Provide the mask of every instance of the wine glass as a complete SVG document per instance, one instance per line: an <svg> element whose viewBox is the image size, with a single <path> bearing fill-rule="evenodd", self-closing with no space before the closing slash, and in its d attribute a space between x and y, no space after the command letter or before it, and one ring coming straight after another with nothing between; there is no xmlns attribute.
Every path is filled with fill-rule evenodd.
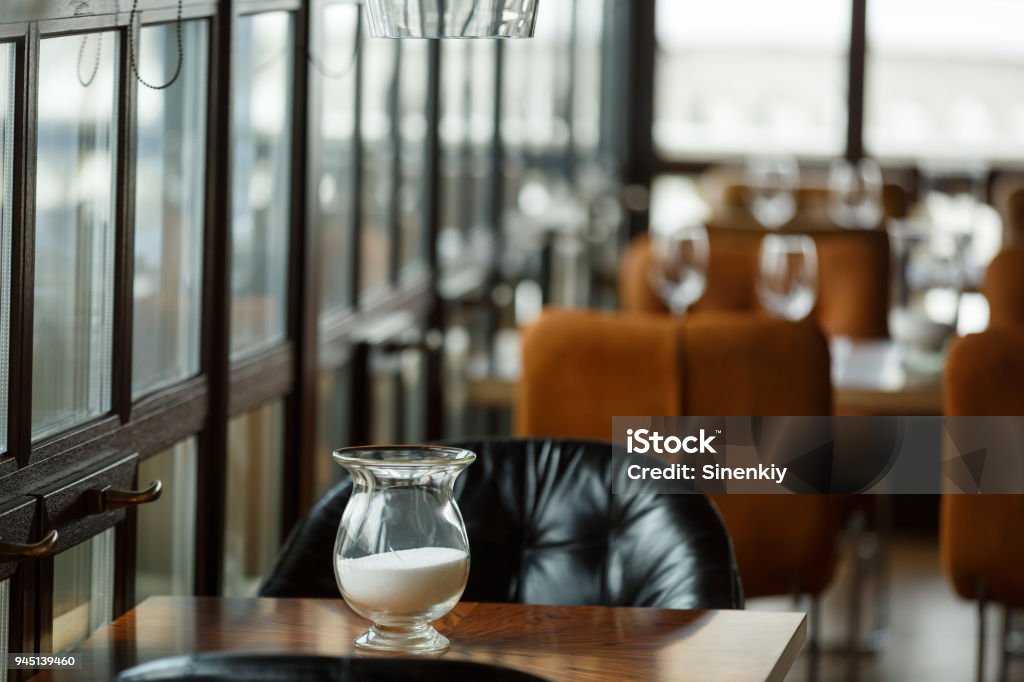
<svg viewBox="0 0 1024 682"><path fill-rule="evenodd" d="M890 335L898 347L903 365L912 371L928 374L942 370L945 351L951 338L956 335L962 294L965 282L965 260L970 234L945 232L926 218L890 220L888 230L892 252L891 303L889 318Z"/></svg>
<svg viewBox="0 0 1024 682"><path fill-rule="evenodd" d="M709 253L709 242L707 230L702 224L692 223L667 231L655 231L652 238L652 261L649 273L652 286L674 314L685 314L691 305L702 296L706 288Z"/></svg>
<svg viewBox="0 0 1024 682"><path fill-rule="evenodd" d="M813 309L816 299L818 272L816 247L812 238L805 235L788 235L770 234L763 238L760 251L760 267L757 289L758 296L765 309L777 316L791 320L804 319Z"/></svg>
<svg viewBox="0 0 1024 682"><path fill-rule="evenodd" d="M867 158L862 158L855 165L844 159L837 159L831 164L829 176L829 193L828 214L838 226L849 229L871 229L878 225L882 217L882 204L883 182L881 170L876 162Z"/></svg>
<svg viewBox="0 0 1024 682"><path fill-rule="evenodd" d="M796 192L800 185L800 173L798 164L793 157L760 157L748 159L745 170L746 197L751 213L763 228L775 230L792 220L797 210Z"/></svg>

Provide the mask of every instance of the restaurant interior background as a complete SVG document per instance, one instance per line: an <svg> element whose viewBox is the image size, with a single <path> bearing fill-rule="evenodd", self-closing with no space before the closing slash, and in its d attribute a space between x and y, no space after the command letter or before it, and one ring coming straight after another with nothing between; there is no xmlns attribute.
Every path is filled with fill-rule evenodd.
<svg viewBox="0 0 1024 682"><path fill-rule="evenodd" d="M292 525L345 474L329 457L340 446L514 434L521 329L545 307L664 309L643 272L630 289L622 262L640 257L634 237L707 223L714 263L717 231L771 229L792 222L801 229L876 238L889 220L969 226L954 321L960 335L985 329L990 314L982 288L988 262L1024 234L1024 4L1010 0L543 0L533 41L394 41L368 38L359 4L326 0L140 0L136 3L24 0L0 7L0 522L7 542L36 543L34 558L0 557L0 651L63 651L152 594L254 595ZM937 496L877 500L845 516L835 574L821 594L752 597L748 609L811 609L822 650L822 679L837 679L855 667L863 679L968 679L976 669L977 605L958 597L941 571ZM73 517L50 546L33 525L37 498L52 513L70 491L101 485L142 489L161 480L163 496L129 511ZM871 368L918 403L878 406L883 415L942 409L936 373L917 382L880 340ZM888 259L871 284L832 284L832 305L845 306L888 289ZM819 241L819 281L860 266L856 255L826 255ZM868 197L869 224L834 225L859 191ZM849 331L840 315L822 321L838 354ZM1008 617L1008 648L1024 652L1024 632ZM851 413L872 412L855 385L846 395ZM989 609L990 633L998 632L1003 612ZM1024 674L1015 655L1010 673Z"/></svg>

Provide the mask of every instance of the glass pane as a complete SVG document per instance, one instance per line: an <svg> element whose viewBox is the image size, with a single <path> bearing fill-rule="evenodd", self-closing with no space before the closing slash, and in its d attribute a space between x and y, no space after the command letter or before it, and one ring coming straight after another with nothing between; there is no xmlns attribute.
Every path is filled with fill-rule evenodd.
<svg viewBox="0 0 1024 682"><path fill-rule="evenodd" d="M494 86L497 47L494 41L447 41L443 45L441 136L444 201L442 207L442 228L463 231L487 226L490 220L491 146L493 142ZM447 231L442 252L445 261L458 259L461 254L451 252L458 244L459 250L470 249L471 238L465 236L457 238Z"/></svg>
<svg viewBox="0 0 1024 682"><path fill-rule="evenodd" d="M398 132L400 139L400 186L398 190L399 267L404 270L425 264L427 255L425 240L426 227L424 205L427 119L428 41L407 40L400 43L399 110Z"/></svg>
<svg viewBox="0 0 1024 682"><path fill-rule="evenodd" d="M321 316L346 309L352 303L351 240L354 218L353 205L355 173L353 149L355 128L357 67L355 61L359 14L358 6L350 4L336 4L325 7L323 17L322 63L313 62L312 77L320 80L322 90L319 139L315 144L314 155L320 155L320 172L317 190L319 212L317 230L320 242Z"/></svg>
<svg viewBox="0 0 1024 682"><path fill-rule="evenodd" d="M294 55L291 15L285 11L239 17L235 37L236 89L233 101L233 223L231 346L232 357L237 357L259 350L283 339L285 335L290 204L291 106L291 74Z"/></svg>
<svg viewBox="0 0 1024 682"><path fill-rule="evenodd" d="M888 0L868 3L867 38L869 44L866 81L865 144L871 154L888 160L947 159L958 161L1018 162L1024 154L1024 48L1018 28L1024 24L1024 4L1010 0L979 0L967 3L956 0Z"/></svg>
<svg viewBox="0 0 1024 682"><path fill-rule="evenodd" d="M136 575L136 603L154 595L186 596L193 593L197 471L196 440L190 439L140 462L138 469L138 481L143 487L158 479L163 482L164 492L159 501L138 507Z"/></svg>
<svg viewBox="0 0 1024 682"><path fill-rule="evenodd" d="M781 0L769 4L760 0L722 0L713 3L673 0L658 0L654 142L660 154L673 158L706 158L755 153L784 153L805 156L829 156L841 153L845 147L847 64L851 7L849 0Z"/></svg>
<svg viewBox="0 0 1024 682"><path fill-rule="evenodd" d="M40 46L36 202L35 287L32 414L32 437L42 436L106 411L110 404L110 384L114 254L114 197L116 126L115 110L117 47L117 34L109 32L44 39Z"/></svg>
<svg viewBox="0 0 1024 682"><path fill-rule="evenodd" d="M426 441L426 405L427 395L426 388L424 354L418 350L411 349L401 352L400 363L402 398L402 415L403 419L401 441L408 443L416 443Z"/></svg>
<svg viewBox="0 0 1024 682"><path fill-rule="evenodd" d="M6 662L0 668L0 682L4 682L8 679L6 663L9 650L10 590L10 579L0 581L0 661Z"/></svg>
<svg viewBox="0 0 1024 682"><path fill-rule="evenodd" d="M261 580L276 559L282 537L281 518L283 454L283 404L277 401L235 418L229 422L227 515L224 572L224 596L253 596Z"/></svg>
<svg viewBox="0 0 1024 682"><path fill-rule="evenodd" d="M535 38L531 40L505 42L504 89L502 135L507 146L519 150L529 149L534 151L563 150L567 147L570 137L567 117L570 73L570 58L573 6L572 2L543 2L538 5L538 13Z"/></svg>
<svg viewBox="0 0 1024 682"><path fill-rule="evenodd" d="M110 528L94 537L59 554L54 557L53 596L52 653L59 653L78 645L98 629L111 622L113 613L114 575L114 554L115 542L114 529Z"/></svg>
<svg viewBox="0 0 1024 682"><path fill-rule="evenodd" d="M394 191L393 167L395 147L392 129L396 81L395 76L398 53L398 40L371 39L364 42L362 53L363 84L362 99L362 139L363 145L362 210L360 271L360 296L388 283L390 269L390 227L393 221Z"/></svg>
<svg viewBox="0 0 1024 682"><path fill-rule="evenodd" d="M337 370L320 373L318 388L318 444L314 459L314 478L317 498L346 477L344 470L332 460L331 454L334 450L351 445L350 412L351 370L347 365Z"/></svg>
<svg viewBox="0 0 1024 682"><path fill-rule="evenodd" d="M369 426L370 443L392 443L401 442L400 432L401 426L399 401L401 397L400 374L400 354L373 349L369 358L370 368L370 398L371 422Z"/></svg>
<svg viewBox="0 0 1024 682"><path fill-rule="evenodd" d="M497 45L494 41L447 41L442 44L441 105L440 137L441 141L441 229L437 242L437 253L442 272L439 286L443 297L459 297L469 289L480 284L490 271L494 249L494 234L491 216L492 194L492 149L494 133L495 80Z"/></svg>
<svg viewBox="0 0 1024 682"><path fill-rule="evenodd" d="M185 56L179 77L169 88L157 91L140 84L138 88L134 302L133 395L137 395L193 375L199 370L199 347L204 199L206 80L207 60L193 57L207 53L207 22L186 22L181 28ZM176 29L169 25L142 28L139 44L141 76L151 83L164 84L171 78L178 62Z"/></svg>
<svg viewBox="0 0 1024 682"><path fill-rule="evenodd" d="M7 438L8 358L10 308L10 250L12 226L13 163L15 57L13 45L0 44L0 452L6 451Z"/></svg>
<svg viewBox="0 0 1024 682"><path fill-rule="evenodd" d="M604 25L604 0L577 0L576 17L577 29L574 83L575 98L573 112L573 135L577 154L581 156L594 156L599 146L601 133L602 109L602 75L605 71L605 63L602 50Z"/></svg>

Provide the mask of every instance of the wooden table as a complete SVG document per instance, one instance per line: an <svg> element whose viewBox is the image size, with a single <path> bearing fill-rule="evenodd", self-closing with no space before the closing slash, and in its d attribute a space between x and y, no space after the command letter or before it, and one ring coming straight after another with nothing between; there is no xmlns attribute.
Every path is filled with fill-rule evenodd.
<svg viewBox="0 0 1024 682"><path fill-rule="evenodd" d="M480 661L524 670L552 680L596 681L607 680L782 680L794 662L807 635L805 614L738 611L691 611L632 608L578 607L460 603L453 612L434 625L453 641L447 657ZM42 671L34 680L110 680L117 672L138 663L166 656L204 651L316 653L326 655L352 655L354 638L368 626L338 600L246 599L153 597L101 630L74 651L82 660L81 669Z"/></svg>
<svg viewBox="0 0 1024 682"><path fill-rule="evenodd" d="M895 344L887 339L856 341L845 339L834 339L831 343L834 408L837 414L900 415L938 415L942 413L941 376L937 374L915 375L903 368ZM482 407L513 410L515 406L517 378L488 376L470 379L468 389L469 403Z"/></svg>
<svg viewBox="0 0 1024 682"><path fill-rule="evenodd" d="M838 414L909 415L942 415L942 390L940 374L914 374L903 366L898 348L888 339L854 341L836 337L830 343L834 407Z"/></svg>

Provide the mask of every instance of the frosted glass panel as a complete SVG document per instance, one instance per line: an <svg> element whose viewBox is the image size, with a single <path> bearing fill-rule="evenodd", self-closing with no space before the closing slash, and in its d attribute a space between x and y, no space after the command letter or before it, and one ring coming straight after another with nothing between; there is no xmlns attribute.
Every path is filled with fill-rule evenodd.
<svg viewBox="0 0 1024 682"><path fill-rule="evenodd" d="M1024 22L1024 4L1010 0L882 0L867 3L867 68L865 90L865 146L872 155L892 161L944 160L959 163L981 161L1018 166L1024 154L1024 45L1020 39L1020 27Z"/></svg>
<svg viewBox="0 0 1024 682"><path fill-rule="evenodd" d="M344 310L352 303L353 278L351 269L354 262L351 245L354 220L353 203L356 171L353 153L356 111L356 79L358 68L355 62L355 48L358 37L359 7L353 4L332 4L323 10L322 63L316 62L310 76L319 80L322 91L320 114L320 140L316 142L320 163L317 191L318 225L322 317Z"/></svg>
<svg viewBox="0 0 1024 682"><path fill-rule="evenodd" d="M110 404L111 339L113 310L115 162L116 128L115 122L116 68L118 47L116 33L108 32L43 39L40 46L36 200L35 285L33 364L32 431L36 438L105 412Z"/></svg>
<svg viewBox="0 0 1024 682"><path fill-rule="evenodd" d="M111 622L113 613L115 536L112 528L59 554L54 557L52 642L51 649L53 653L62 652L76 646L97 630Z"/></svg>
<svg viewBox="0 0 1024 682"><path fill-rule="evenodd" d="M207 22L186 22L181 29L185 57L179 78L167 89L157 90L138 85L134 299L133 395L138 395L196 374L199 368L203 218L204 209L206 97L208 61L193 56L207 53ZM176 31L172 24L142 28L140 39L140 73L149 83L164 84L171 78L178 62Z"/></svg>
<svg viewBox="0 0 1024 682"><path fill-rule="evenodd" d="M283 453L283 404L277 401L230 420L228 447L228 481L224 579L224 596L253 596L261 580L276 559L282 536L281 520Z"/></svg>
<svg viewBox="0 0 1024 682"><path fill-rule="evenodd" d="M602 48L605 25L604 0L577 0L576 18L577 22L577 55L575 61L574 83L575 95L573 114L573 134L577 153L582 156L592 156L597 153L601 135L602 111L602 72L611 65L606 65Z"/></svg>
<svg viewBox="0 0 1024 682"><path fill-rule="evenodd" d="M395 189L393 170L395 149L393 108L395 80L399 46L398 41L377 39L364 41L362 53L362 139L363 145L361 245L360 268L360 295L364 294L387 284L390 272L391 252L391 225L394 218L392 211Z"/></svg>
<svg viewBox="0 0 1024 682"><path fill-rule="evenodd" d="M164 492L158 501L138 507L136 583L136 602L140 603L150 596L159 595L183 596L192 594L194 582L194 559L196 512L197 456L195 439L190 439L138 463L138 482L145 487L155 480L163 481Z"/></svg>
<svg viewBox="0 0 1024 682"><path fill-rule="evenodd" d="M506 145L511 149L540 151L565 150L571 140L568 120L571 71L572 30L574 18L573 2L539 2L535 37L531 40L505 42L503 119L502 134Z"/></svg>
<svg viewBox="0 0 1024 682"><path fill-rule="evenodd" d="M428 45L427 41L407 40L400 43L398 134L400 149L399 187L397 192L398 248L399 268L404 269L424 265L427 257L425 211L424 201L425 195L426 142L427 122Z"/></svg>
<svg viewBox="0 0 1024 682"><path fill-rule="evenodd" d="M321 373L318 384L318 445L313 457L316 494L318 498L324 493L347 476L343 469L330 457L334 450L351 445L350 417L351 413L351 370L347 365L337 370Z"/></svg>
<svg viewBox="0 0 1024 682"><path fill-rule="evenodd" d="M445 41L442 46L441 105L441 209L442 231L438 241L438 253L442 265L454 281L466 276L469 263L483 269L487 266L489 237L484 235L491 230L492 170L492 149L494 130L494 98L497 45L494 41Z"/></svg>
<svg viewBox="0 0 1024 682"><path fill-rule="evenodd" d="M658 49L656 53L654 144L661 155L684 160L739 156L754 153L782 153L821 158L842 153L846 137L847 52L849 47L851 0L720 0L713 2L658 0L656 20Z"/></svg>
<svg viewBox="0 0 1024 682"><path fill-rule="evenodd" d="M292 18L288 12L271 12L238 18L235 37L236 82L233 100L232 270L231 351L233 358L250 354L282 340L285 336L291 179L291 76L294 56Z"/></svg>

